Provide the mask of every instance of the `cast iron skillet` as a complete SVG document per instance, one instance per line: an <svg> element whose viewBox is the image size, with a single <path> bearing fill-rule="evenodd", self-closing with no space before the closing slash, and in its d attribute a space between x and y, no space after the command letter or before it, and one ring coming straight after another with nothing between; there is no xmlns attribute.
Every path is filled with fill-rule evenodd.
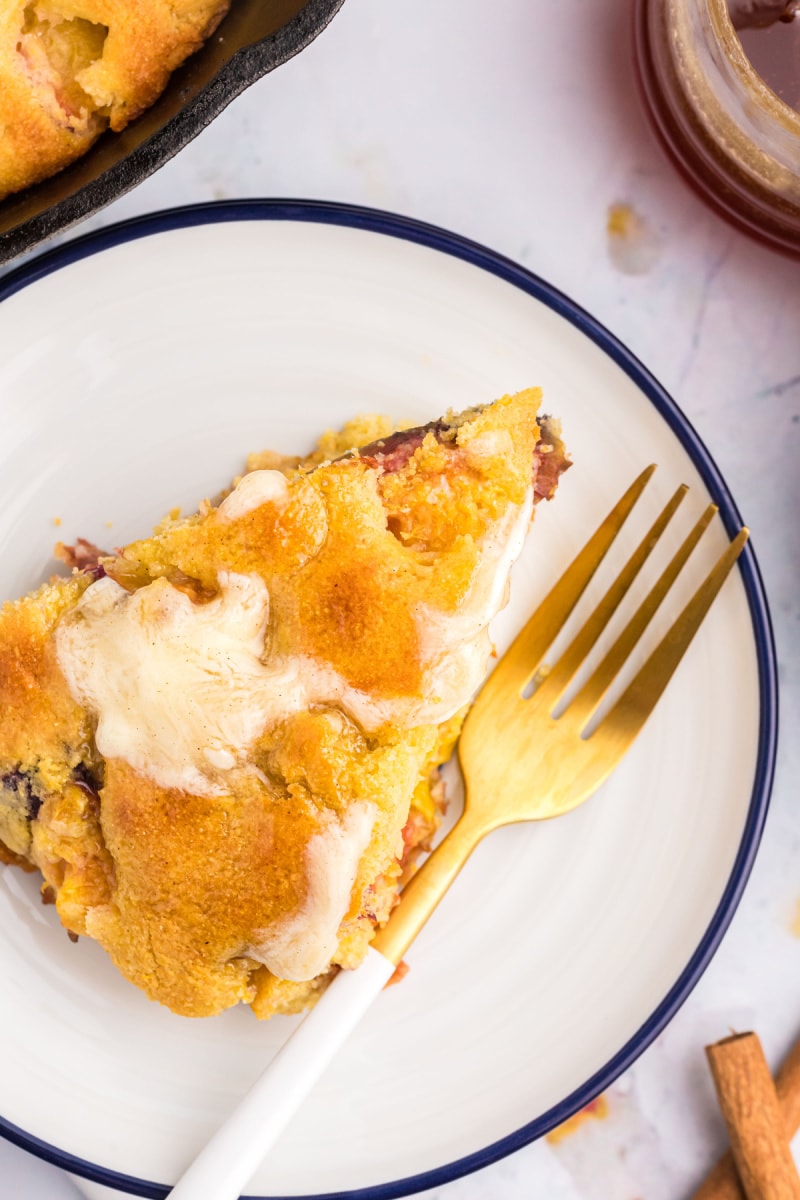
<svg viewBox="0 0 800 1200"><path fill-rule="evenodd" d="M325 27L339 9L344 0L233 0L230 11L206 45L173 74L160 100L119 134L105 133L81 159L54 177L0 202L0 266L76 223L132 189L180 150L249 85L302 50Z"/></svg>

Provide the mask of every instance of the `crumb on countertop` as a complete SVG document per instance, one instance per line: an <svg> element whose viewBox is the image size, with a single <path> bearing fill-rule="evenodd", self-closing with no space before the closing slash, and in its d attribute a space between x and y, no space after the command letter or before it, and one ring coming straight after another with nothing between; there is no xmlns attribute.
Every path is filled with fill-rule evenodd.
<svg viewBox="0 0 800 1200"><path fill-rule="evenodd" d="M648 220L644 217L629 203L621 202L611 204L608 209L606 227L609 256L613 265L624 274L639 275L647 273L655 264L661 253L661 238Z"/></svg>
<svg viewBox="0 0 800 1200"><path fill-rule="evenodd" d="M570 1136L589 1120L603 1120L609 1115L609 1106L605 1095L600 1095L582 1109L546 1135L546 1141L552 1145L556 1145L565 1138Z"/></svg>

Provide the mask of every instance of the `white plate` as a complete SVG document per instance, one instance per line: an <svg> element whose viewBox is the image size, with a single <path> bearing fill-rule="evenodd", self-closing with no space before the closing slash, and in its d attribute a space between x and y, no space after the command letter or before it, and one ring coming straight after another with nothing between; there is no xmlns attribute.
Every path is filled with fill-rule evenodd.
<svg viewBox="0 0 800 1200"><path fill-rule="evenodd" d="M560 415L575 462L554 504L541 509L496 632L500 649L631 479L652 460L660 466L623 541L628 549L680 481L693 489L675 521L677 537L712 496L731 531L739 520L724 484L686 420L635 360L588 316L521 269L450 235L382 214L331 206L251 203L187 210L133 223L68 246L5 279L0 314L0 596L21 594L50 571L50 546L57 536L117 543L141 534L177 502L188 509L226 483L253 449L305 450L320 431L367 410L420 421L536 383L545 388L547 410ZM408 979L384 995L325 1076L251 1186L253 1194L290 1196L368 1189L384 1198L443 1181L495 1159L545 1131L591 1098L644 1048L696 982L723 934L751 866L767 805L775 737L775 681L769 622L752 551L748 549L644 734L611 780L585 807L549 825L501 831L478 851L409 955ZM0 875L0 1112L6 1136L84 1176L150 1196L161 1196L292 1028L290 1018L259 1025L248 1009L197 1022L173 1016L124 982L95 943L70 944L51 909L40 906L36 879L7 868ZM720 521L697 555L698 575L726 542ZM674 617L679 601L669 598L661 623Z"/></svg>

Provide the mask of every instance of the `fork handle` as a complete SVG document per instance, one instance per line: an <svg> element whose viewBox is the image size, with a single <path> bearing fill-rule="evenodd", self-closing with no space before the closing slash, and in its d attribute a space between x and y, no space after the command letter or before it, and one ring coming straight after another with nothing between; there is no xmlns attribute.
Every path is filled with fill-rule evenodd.
<svg viewBox="0 0 800 1200"><path fill-rule="evenodd" d="M336 1053L395 971L395 964L371 947L364 962L355 970L341 971L265 1069L252 1087L200 1152L169 1194L171 1200L236 1200Z"/></svg>
<svg viewBox="0 0 800 1200"><path fill-rule="evenodd" d="M169 1194L171 1200L233 1200L237 1198L323 1072L388 981L410 944L432 913L487 829L476 824L467 811L403 889L401 903L396 907L384 929L376 936L364 962L354 970L340 972L222 1126L218 1129Z"/></svg>
<svg viewBox="0 0 800 1200"><path fill-rule="evenodd" d="M410 945L434 911L478 843L494 826L474 818L467 808L463 815L403 888L400 902L392 913L386 925L378 933L372 943L373 947L395 963L399 964Z"/></svg>

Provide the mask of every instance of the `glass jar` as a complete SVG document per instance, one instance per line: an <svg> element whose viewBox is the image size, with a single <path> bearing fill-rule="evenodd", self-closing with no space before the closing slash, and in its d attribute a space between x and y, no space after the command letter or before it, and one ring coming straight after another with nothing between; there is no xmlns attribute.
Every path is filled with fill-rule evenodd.
<svg viewBox="0 0 800 1200"><path fill-rule="evenodd" d="M727 0L635 0L635 51L640 85L645 104L660 141L685 178L715 210L739 228L784 253L800 258L800 114L779 98L758 75L748 59L731 20Z"/></svg>

